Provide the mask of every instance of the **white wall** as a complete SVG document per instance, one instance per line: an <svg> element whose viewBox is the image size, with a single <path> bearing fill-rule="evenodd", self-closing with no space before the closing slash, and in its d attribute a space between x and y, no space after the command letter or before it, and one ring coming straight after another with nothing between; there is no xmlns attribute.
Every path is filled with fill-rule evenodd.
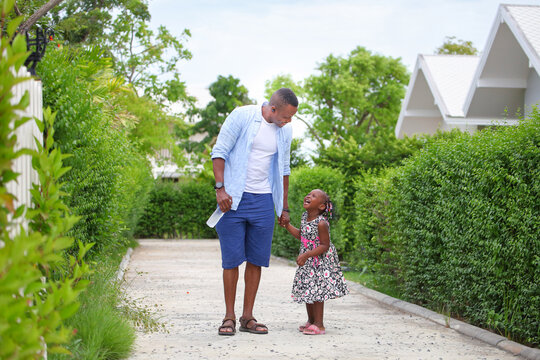
<svg viewBox="0 0 540 360"><path fill-rule="evenodd" d="M31 158L29 155L24 155L17 158L14 162L12 170L20 174L15 181L11 181L6 184L8 192L14 195L17 199L15 202L15 207L22 205L31 206L31 195L29 191L34 183L38 183L38 177L36 172L32 169ZM30 105L23 111L19 112L20 117L35 117L42 120L43 116L42 107L42 86L40 81L31 79L17 85L13 90L13 94L12 103L18 103L27 90L30 96ZM14 149L18 150L23 148L32 149L36 149L34 138L42 139L42 135L33 119L16 129L17 143ZM21 223L26 229L27 222L23 218L19 218L17 223L11 230L13 234L17 233ZM28 77L32 76L22 66L17 76L24 77Z"/></svg>
<svg viewBox="0 0 540 360"><path fill-rule="evenodd" d="M444 124L442 117L411 117L409 118L404 118L402 124L401 128L398 135L398 138L403 138L404 135L411 136L417 134L426 134L430 135L436 133L437 130L443 128Z"/></svg>
<svg viewBox="0 0 540 360"><path fill-rule="evenodd" d="M462 131L463 132L467 132L472 134L478 130L478 126L476 125L457 125L444 123L444 124L441 128L441 130L445 131L449 131L453 129L458 129Z"/></svg>
<svg viewBox="0 0 540 360"><path fill-rule="evenodd" d="M525 97L524 101L525 107L525 117L531 112L531 107L540 103L540 78L538 74L532 66L529 70L529 74L527 82L527 89L525 93Z"/></svg>

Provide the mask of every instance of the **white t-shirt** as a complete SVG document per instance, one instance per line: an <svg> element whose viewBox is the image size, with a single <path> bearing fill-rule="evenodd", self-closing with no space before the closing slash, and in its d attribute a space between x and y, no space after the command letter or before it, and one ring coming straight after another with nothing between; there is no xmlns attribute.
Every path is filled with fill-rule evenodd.
<svg viewBox="0 0 540 360"><path fill-rule="evenodd" d="M263 194L263 193L272 193L270 182L269 184L269 171L272 159L277 150L277 138L276 134L278 127L272 123L268 123L263 117L258 132L254 139L248 161L246 185L244 191L246 192Z"/></svg>

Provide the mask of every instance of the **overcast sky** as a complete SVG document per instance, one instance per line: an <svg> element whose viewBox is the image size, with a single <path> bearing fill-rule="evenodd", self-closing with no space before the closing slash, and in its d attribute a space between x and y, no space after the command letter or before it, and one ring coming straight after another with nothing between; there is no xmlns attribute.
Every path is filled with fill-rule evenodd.
<svg viewBox="0 0 540 360"><path fill-rule="evenodd" d="M316 66L330 54L345 56L358 45L376 53L401 59L411 73L419 53L430 54L443 43L446 36L455 36L459 39L469 40L481 51L484 47L501 1L488 0L259 0L150 0L150 10L152 17L152 26L164 25L178 37L186 27L192 34L185 45L193 54L192 60L180 62L178 68L190 94L199 98L199 106L205 105L211 98L207 90L209 85L217 79L218 75L234 75L249 91L249 96L258 103L262 103L265 82L280 74L291 74L296 82L316 73ZM529 4L540 5L540 0L503 0L507 4ZM299 127L294 136L302 136Z"/></svg>

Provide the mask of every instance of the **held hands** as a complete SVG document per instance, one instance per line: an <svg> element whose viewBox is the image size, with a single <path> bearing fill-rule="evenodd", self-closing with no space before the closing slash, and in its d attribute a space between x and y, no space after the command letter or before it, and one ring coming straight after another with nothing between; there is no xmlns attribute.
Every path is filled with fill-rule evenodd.
<svg viewBox="0 0 540 360"><path fill-rule="evenodd" d="M226 192L224 187L221 188L217 190L216 191L216 198L218 205L223 213L227 212L231 209L232 205L232 197Z"/></svg>
<svg viewBox="0 0 540 360"><path fill-rule="evenodd" d="M289 212L283 211L282 212L282 213L278 220L279 225L285 228L287 228L287 226L290 222L290 216Z"/></svg>

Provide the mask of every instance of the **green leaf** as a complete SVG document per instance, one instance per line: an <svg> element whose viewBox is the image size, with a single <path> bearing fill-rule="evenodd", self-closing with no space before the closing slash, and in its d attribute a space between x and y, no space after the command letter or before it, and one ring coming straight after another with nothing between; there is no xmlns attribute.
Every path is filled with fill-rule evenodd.
<svg viewBox="0 0 540 360"><path fill-rule="evenodd" d="M16 31L19 26L23 20L24 18L21 16L10 20L7 27L7 34L9 38L12 38Z"/></svg>
<svg viewBox="0 0 540 360"><path fill-rule="evenodd" d="M12 216L15 218L17 218L23 215L24 212L26 207L24 205L20 205L22 206L19 206L16 210L14 215Z"/></svg>
<svg viewBox="0 0 540 360"><path fill-rule="evenodd" d="M45 132L44 131L45 125L43 121L35 117L34 118L34 119L41 133ZM48 108L44 111L45 112L49 109L50 112L50 108Z"/></svg>
<svg viewBox="0 0 540 360"><path fill-rule="evenodd" d="M2 180L6 183L16 179L20 174L21 173L17 173L10 170L6 170L3 174Z"/></svg>
<svg viewBox="0 0 540 360"><path fill-rule="evenodd" d="M5 15L9 14L12 10L15 2L15 0L3 0L3 6L2 11L4 15Z"/></svg>
<svg viewBox="0 0 540 360"><path fill-rule="evenodd" d="M72 355L72 353L68 350L65 348L61 346L52 346L47 349L48 352L52 354L59 354Z"/></svg>
<svg viewBox="0 0 540 360"><path fill-rule="evenodd" d="M53 249L56 250L56 251L65 249L72 245L74 240L70 237L60 237L56 239L53 246Z"/></svg>
<svg viewBox="0 0 540 360"><path fill-rule="evenodd" d="M80 306L81 305L77 302L74 302L64 307L60 312L62 319L66 319L71 317L72 316L76 313Z"/></svg>
<svg viewBox="0 0 540 360"><path fill-rule="evenodd" d="M13 41L12 46L15 54L22 54L27 52L26 42L25 38L21 35L17 35Z"/></svg>
<svg viewBox="0 0 540 360"><path fill-rule="evenodd" d="M29 117L21 117L16 120L14 124L14 128L17 128L24 124L30 120L32 119Z"/></svg>

